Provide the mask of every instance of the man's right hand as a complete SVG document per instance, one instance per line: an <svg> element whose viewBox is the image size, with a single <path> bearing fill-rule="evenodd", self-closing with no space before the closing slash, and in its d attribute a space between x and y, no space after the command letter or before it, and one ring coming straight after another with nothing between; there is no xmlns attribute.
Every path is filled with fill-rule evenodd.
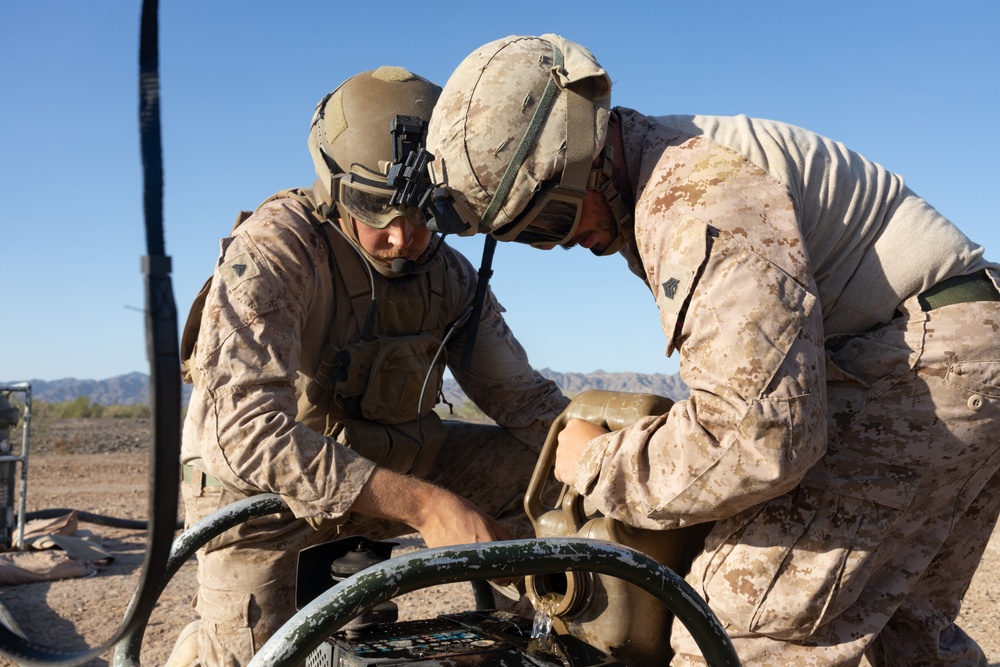
<svg viewBox="0 0 1000 667"><path fill-rule="evenodd" d="M351 508L354 512L405 523L420 532L428 548L508 539L508 535L500 525L471 502L442 488L420 479L398 474L383 468L376 468L362 489Z"/></svg>

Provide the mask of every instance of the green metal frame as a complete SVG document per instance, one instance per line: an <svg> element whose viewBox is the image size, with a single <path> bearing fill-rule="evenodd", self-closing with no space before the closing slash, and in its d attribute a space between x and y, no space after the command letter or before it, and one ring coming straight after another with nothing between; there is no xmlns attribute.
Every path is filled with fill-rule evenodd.
<svg viewBox="0 0 1000 667"><path fill-rule="evenodd" d="M323 641L363 611L402 594L440 584L571 571L588 571L614 576L638 586L657 597L691 633L710 667L739 667L741 663L727 634L707 604L679 575L639 551L606 541L577 538L547 538L518 540L422 550L385 561L352 576L320 595L285 623L254 657L248 667L298 667ZM247 520L288 508L278 495L268 494L252 497L220 509L190 527L175 540L159 592L190 557L213 537ZM113 667L138 667L145 622L116 644Z"/></svg>
<svg viewBox="0 0 1000 667"><path fill-rule="evenodd" d="M291 618L255 655L247 667L296 667L328 637L362 611L396 596L433 585L471 580L475 578L500 578L567 571L591 571L618 577L642 588L660 599L692 634L708 664L713 667L737 667L741 664L730 639L709 607L681 577L643 553L605 541L575 538L547 538L518 540L429 549L394 558L360 572L330 589Z"/></svg>

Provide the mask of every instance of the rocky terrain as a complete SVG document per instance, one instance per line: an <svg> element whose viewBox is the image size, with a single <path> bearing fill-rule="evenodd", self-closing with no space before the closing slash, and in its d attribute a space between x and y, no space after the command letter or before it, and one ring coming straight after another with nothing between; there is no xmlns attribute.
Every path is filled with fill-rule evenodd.
<svg viewBox="0 0 1000 667"><path fill-rule="evenodd" d="M28 464L27 508L29 512L51 508L65 508L122 518L145 519L147 504L147 451L149 439L149 420L111 419L59 420L37 425ZM103 546L115 559L91 578L0 587L0 600L28 636L49 646L78 650L104 643L120 622L139 579L147 535L141 530L113 529L98 525L80 524L103 537ZM993 665L1000 665L1000 535L998 531L965 600L960 623L984 647ZM186 564L163 592L146 630L141 658L142 664L151 667L163 664L179 632L195 615L190 605L195 586L195 563ZM455 584L412 593L399 599L401 618L431 618L441 613L475 608L469 585ZM89 667L112 664L111 651L84 664ZM409 536L400 548L411 549L421 546L417 537ZM0 657L0 665L14 664Z"/></svg>

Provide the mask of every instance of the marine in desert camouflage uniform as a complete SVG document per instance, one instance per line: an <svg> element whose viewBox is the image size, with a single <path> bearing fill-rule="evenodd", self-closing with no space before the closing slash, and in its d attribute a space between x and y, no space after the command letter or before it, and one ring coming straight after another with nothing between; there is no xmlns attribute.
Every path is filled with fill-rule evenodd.
<svg viewBox="0 0 1000 667"><path fill-rule="evenodd" d="M543 248L580 245L601 256L619 251L656 300L669 352L679 351L681 376L692 392L662 417L649 417L615 433L576 419L560 435L555 474L585 494L605 514L635 526L664 529L716 522L687 578L721 619L745 665L857 665L864 654L875 665L986 665L983 652L955 623L961 602L1000 512L1000 439L996 437L1000 400L1000 275L979 247L905 185L901 178L836 142L786 124L743 117L649 116L610 104L610 78L586 49L555 35L499 39L473 52L451 76L435 109L428 141L471 228ZM672 634L675 665L704 664L690 635L678 625Z"/></svg>
<svg viewBox="0 0 1000 667"><path fill-rule="evenodd" d="M185 369L195 384L183 432L184 498L188 525L229 503L260 493L279 493L291 511L251 520L213 539L199 554L198 620L175 650L170 664L243 665L294 612L296 557L301 549L353 533L380 539L419 529L429 547L494 540L529 526L512 520L522 515L521 498L548 426L569 402L553 384L537 373L503 319L501 307L489 292L479 317L472 361L467 370L461 364L477 276L469 262L428 229L422 211L389 205L384 166L393 156L390 123L396 115L427 118L441 88L400 68L385 67L353 77L319 103L309 139L319 178L312 190L282 191L239 220L231 236L223 240L217 268L195 305L185 331ZM445 364L473 402L499 425L491 426L443 422L433 413Z"/></svg>

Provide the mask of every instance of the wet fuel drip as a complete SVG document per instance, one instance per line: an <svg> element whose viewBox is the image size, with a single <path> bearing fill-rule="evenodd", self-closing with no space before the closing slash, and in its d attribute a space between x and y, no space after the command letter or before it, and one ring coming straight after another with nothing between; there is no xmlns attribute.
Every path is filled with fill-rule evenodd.
<svg viewBox="0 0 1000 667"><path fill-rule="evenodd" d="M531 638L538 641L540 648L551 650L554 643L551 632L555 609L558 603L558 599L554 596L549 595L539 598L535 604L535 613L533 623Z"/></svg>

